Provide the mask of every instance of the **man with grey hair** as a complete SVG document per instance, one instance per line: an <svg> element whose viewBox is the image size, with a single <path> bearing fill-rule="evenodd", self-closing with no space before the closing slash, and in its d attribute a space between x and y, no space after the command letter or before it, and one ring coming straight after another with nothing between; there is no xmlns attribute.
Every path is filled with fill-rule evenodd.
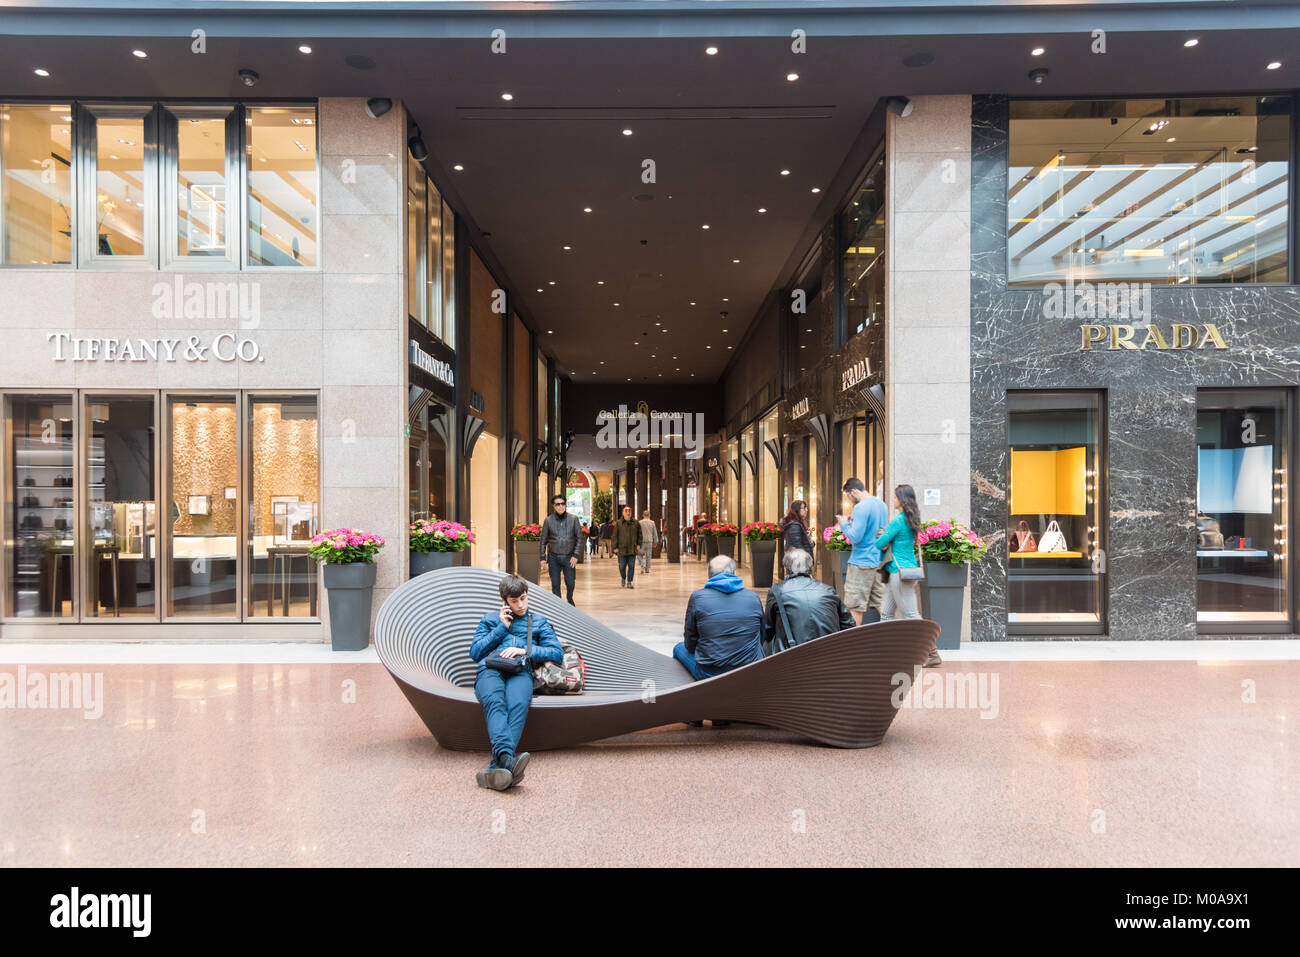
<svg viewBox="0 0 1300 957"><path fill-rule="evenodd" d="M691 594L685 615L684 640L674 647L673 655L698 681L718 675L763 658L762 642L764 631L762 604L757 594L744 588L742 580L735 573L736 564L730 556L718 555L708 563L709 578L703 587Z"/></svg>
<svg viewBox="0 0 1300 957"><path fill-rule="evenodd" d="M788 549L783 556L785 579L773 585L768 594L765 611L764 653L770 655L802 643L840 630L855 627L855 619L833 588L810 577L814 559L810 553L801 549Z"/></svg>

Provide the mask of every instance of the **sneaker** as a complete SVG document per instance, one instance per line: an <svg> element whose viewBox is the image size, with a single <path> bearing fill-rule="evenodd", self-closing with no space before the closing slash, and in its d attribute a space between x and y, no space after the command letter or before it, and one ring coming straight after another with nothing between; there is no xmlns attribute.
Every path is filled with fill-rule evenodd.
<svg viewBox="0 0 1300 957"><path fill-rule="evenodd" d="M929 654L923 666L926 668L935 667L942 664L942 660L936 650L932 650Z"/></svg>
<svg viewBox="0 0 1300 957"><path fill-rule="evenodd" d="M513 781L511 773L507 768L499 765L495 758L488 768L476 772L476 779L478 786L488 789L503 791L510 787Z"/></svg>
<svg viewBox="0 0 1300 957"><path fill-rule="evenodd" d="M632 589L634 589L634 585L630 582L627 584L627 588Z"/></svg>
<svg viewBox="0 0 1300 957"><path fill-rule="evenodd" d="M523 780L524 776L525 770L530 760L530 752L522 752L513 758L508 760L505 764L506 769L510 772L512 778L509 786L513 786L518 784Z"/></svg>

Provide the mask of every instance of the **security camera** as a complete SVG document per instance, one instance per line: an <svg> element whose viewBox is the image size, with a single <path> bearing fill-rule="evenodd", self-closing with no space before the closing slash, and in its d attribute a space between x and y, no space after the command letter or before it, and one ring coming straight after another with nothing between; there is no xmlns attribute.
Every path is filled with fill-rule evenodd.
<svg viewBox="0 0 1300 957"><path fill-rule="evenodd" d="M238 75L244 84L249 87L254 86L261 77L256 71L249 69L242 69L238 71Z"/></svg>
<svg viewBox="0 0 1300 957"><path fill-rule="evenodd" d="M378 97L372 97L367 100L365 106L366 113L372 118L376 119L384 115L392 109L392 100L388 98Z"/></svg>
<svg viewBox="0 0 1300 957"><path fill-rule="evenodd" d="M1044 68L1038 68L1028 72L1028 77L1032 80L1035 85L1042 85L1045 81L1048 75L1048 70Z"/></svg>

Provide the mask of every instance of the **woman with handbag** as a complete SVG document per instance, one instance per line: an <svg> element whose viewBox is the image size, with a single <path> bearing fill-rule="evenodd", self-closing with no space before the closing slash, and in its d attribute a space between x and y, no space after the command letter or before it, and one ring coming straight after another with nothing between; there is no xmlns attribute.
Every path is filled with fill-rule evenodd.
<svg viewBox="0 0 1300 957"><path fill-rule="evenodd" d="M921 619L919 583L925 576L915 539L922 526L918 505L913 488L909 485L900 485L895 488L893 505L899 512L882 530L876 542L878 547L891 546L892 554L886 568L889 574L885 596L880 609L881 622L894 619L901 608L902 617ZM932 649L923 667L933 667L943 663L936 649Z"/></svg>
<svg viewBox="0 0 1300 957"><path fill-rule="evenodd" d="M480 787L503 791L522 781L530 755L526 752L516 755L515 748L523 732L534 688L534 666L548 661L563 666L564 650L550 623L541 614L528 612L528 582L518 575L508 574L498 584L502 603L497 613L487 612L477 626L469 654L479 664L474 687L476 698L482 703L493 755L489 768L477 772L476 779Z"/></svg>

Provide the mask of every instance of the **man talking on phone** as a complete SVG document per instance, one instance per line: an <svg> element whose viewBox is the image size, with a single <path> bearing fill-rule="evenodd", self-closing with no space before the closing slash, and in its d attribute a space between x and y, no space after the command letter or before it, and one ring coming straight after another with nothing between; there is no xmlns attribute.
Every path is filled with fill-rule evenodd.
<svg viewBox="0 0 1300 957"><path fill-rule="evenodd" d="M578 554L583 538L580 520L574 515L567 512L566 500L562 495L555 495L552 500L553 513L546 518L542 526L540 536L540 551L546 558L553 594L560 597L560 579L563 574L569 604L574 605L573 595Z"/></svg>

